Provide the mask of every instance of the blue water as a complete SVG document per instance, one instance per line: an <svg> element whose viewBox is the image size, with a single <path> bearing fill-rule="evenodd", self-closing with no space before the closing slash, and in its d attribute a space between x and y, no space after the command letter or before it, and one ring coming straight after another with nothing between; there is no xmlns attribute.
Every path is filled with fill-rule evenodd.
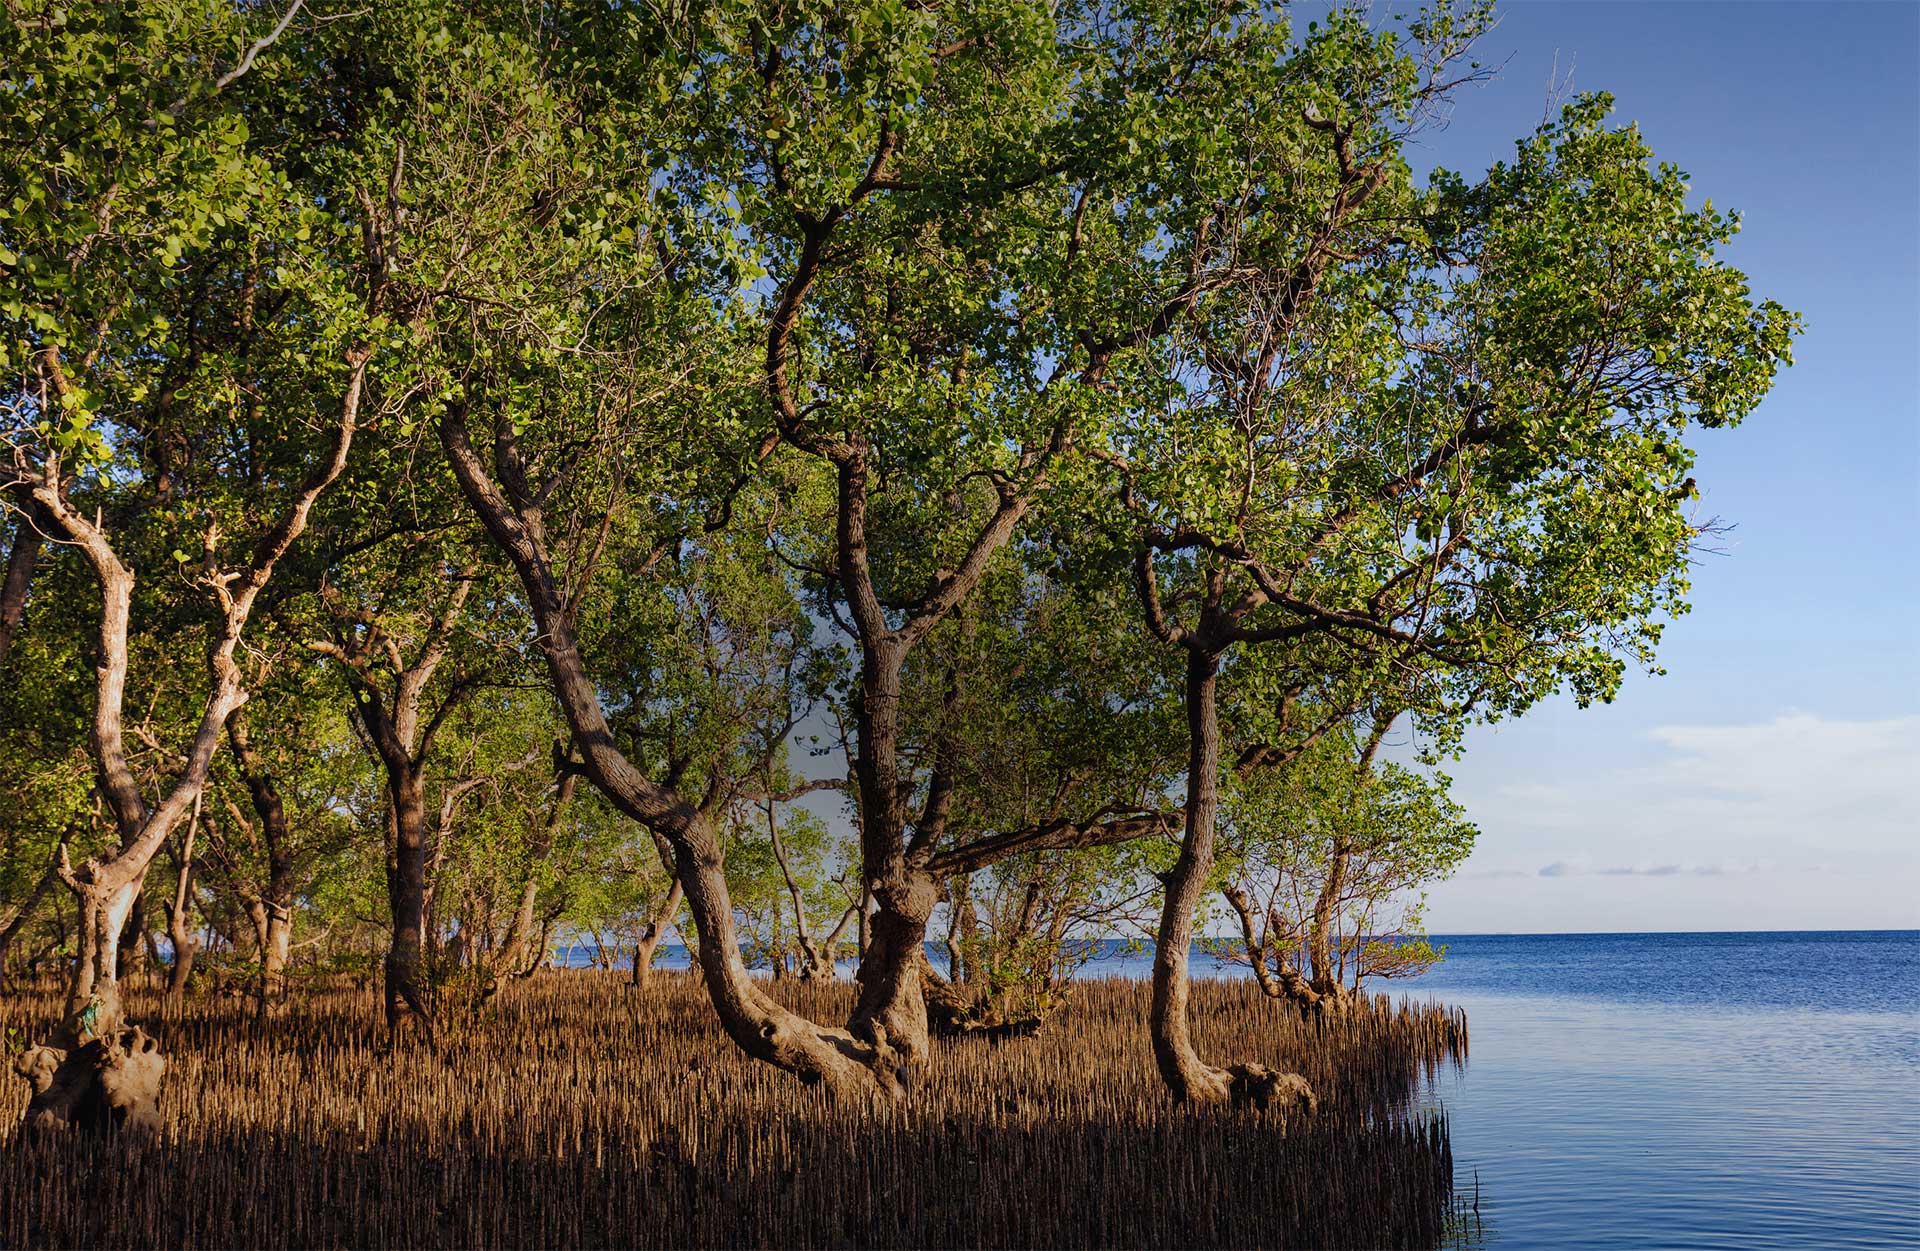
<svg viewBox="0 0 1920 1251"><path fill-rule="evenodd" d="M1460 937L1439 969L1406 987L1466 1008L1472 1045L1470 1064L1434 1092L1449 1111L1459 1178L1471 1195L1477 1182L1483 1228L1466 1245L1521 1248L1849 1248L1920 1246L1920 932Z"/></svg>
<svg viewBox="0 0 1920 1251"><path fill-rule="evenodd" d="M1478 1201L1479 1222L1464 1230L1459 1246L1653 1251L1665 1248L1920 1248L1920 931L1891 932L1461 936L1437 939L1450 947L1444 964L1418 979L1381 987L1458 1004L1468 1012L1472 1057L1462 1073L1443 1075L1432 1096L1448 1110L1460 1186ZM1118 951L1086 967L1089 974L1149 975L1148 957ZM1238 975L1196 952L1195 975Z"/></svg>

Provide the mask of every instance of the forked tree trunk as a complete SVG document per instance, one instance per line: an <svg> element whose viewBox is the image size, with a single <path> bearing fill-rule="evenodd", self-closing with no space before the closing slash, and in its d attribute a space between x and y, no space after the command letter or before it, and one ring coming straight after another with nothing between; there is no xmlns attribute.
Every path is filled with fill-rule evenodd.
<svg viewBox="0 0 1920 1251"><path fill-rule="evenodd" d="M527 949L534 937L537 926L538 870L550 852L564 823L577 789L578 771L568 754L556 764L560 770L554 799L531 853L517 904L504 939L498 948L492 962L495 979L507 976L521 975L527 960Z"/></svg>
<svg viewBox="0 0 1920 1251"><path fill-rule="evenodd" d="M792 905L798 957L795 975L802 981L831 981L835 974L834 952L846 927L852 919L852 912L845 913L823 945L813 937L804 908L802 893L793 873L775 815L773 798L764 802L768 832ZM784 953L775 965L775 979L784 976L786 963Z"/></svg>
<svg viewBox="0 0 1920 1251"><path fill-rule="evenodd" d="M64 1018L48 1044L30 1048L17 1058L14 1069L34 1087L24 1122L30 1128L76 1127L95 1132L127 1126L149 1128L159 1124L158 1100L166 1066L153 1039L125 1021L118 976L119 937L140 891L139 879L102 887L73 877L69 882L79 900L81 917L75 964Z"/></svg>
<svg viewBox="0 0 1920 1251"><path fill-rule="evenodd" d="M632 985L640 989L646 985L659 945L680 909L684 894L677 877L671 884L668 895L661 908L637 937L632 969Z"/></svg>
<svg viewBox="0 0 1920 1251"><path fill-rule="evenodd" d="M619 748L578 645L571 607L560 589L546 545L542 504L529 485L509 423L496 419L494 434L496 480L470 444L462 405L454 404L444 414L439 426L442 443L460 486L493 539L509 557L526 592L555 694L583 757L583 771L615 807L671 846L675 879L681 882L696 932L701 976L725 1032L748 1054L814 1082L849 1091L898 1091L898 1055L884 1042L855 1039L850 1033L821 1027L785 1009L758 989L742 962L714 813L646 776Z"/></svg>
<svg viewBox="0 0 1920 1251"><path fill-rule="evenodd" d="M874 896L877 905L869 924L869 940L860 965L860 993L849 1025L856 1036L879 1040L895 1049L908 1064L925 1064L930 1054L927 1008L922 985L927 927L939 895L938 884L930 874L898 863L893 873L875 883Z"/></svg>
<svg viewBox="0 0 1920 1251"><path fill-rule="evenodd" d="M383 962L382 1003L390 1044L396 1043L403 1016L416 1021L432 1044L437 1040L426 968L428 893L428 829L423 775L437 731L466 690L457 680L431 714L423 717L425 694L447 653L452 634L473 587L473 576L461 573L414 659L405 661L391 639L381 640L375 629L351 642L310 641L309 648L340 661L351 688L353 711L385 773L388 805L387 879L392 939ZM373 680L371 655L392 656L394 668L391 690L382 690ZM452 793L442 810L442 821L451 819Z"/></svg>
<svg viewBox="0 0 1920 1251"><path fill-rule="evenodd" d="M371 347L357 346L347 352L349 375L330 456L310 469L286 512L255 543L248 565L210 578L221 620L208 655L210 691L173 789L151 807L126 761L123 723L131 600L135 579L100 526L72 507L67 497L68 473L50 451L36 479L17 479L12 490L92 565L102 591L90 746L100 783L121 832L121 849L110 858L72 867L62 846L59 874L80 903L80 935L65 1016L49 1045L34 1047L17 1059L16 1068L34 1086L24 1123L31 1128L77 1125L88 1129L156 1122L165 1063L151 1037L125 1022L118 986L118 941L154 857L200 795L226 718L247 698L234 656L257 597L305 526L313 504L345 467ZM37 363L64 401L74 396L56 349L49 348Z"/></svg>
<svg viewBox="0 0 1920 1251"><path fill-rule="evenodd" d="M832 931L809 952L809 963L800 970L800 978L805 981L832 982L837 975L837 955L847 929L853 924L857 914L857 907L849 907L842 915Z"/></svg>

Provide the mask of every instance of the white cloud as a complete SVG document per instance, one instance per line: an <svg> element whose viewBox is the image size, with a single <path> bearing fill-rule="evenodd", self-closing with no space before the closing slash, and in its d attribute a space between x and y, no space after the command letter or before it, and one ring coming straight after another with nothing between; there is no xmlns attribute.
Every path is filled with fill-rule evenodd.
<svg viewBox="0 0 1920 1251"><path fill-rule="evenodd" d="M1749 872L1768 868L1781 851L1856 847L1898 852L1920 844L1920 716L1849 722L1792 712L1755 725L1666 725L1645 732L1661 755L1646 764L1561 774L1553 782L1505 779L1480 794L1461 794L1487 834L1482 851L1524 852L1525 844L1547 853L1539 876L1663 876ZM1813 855L1798 855L1793 868L1811 864Z"/></svg>
<svg viewBox="0 0 1920 1251"><path fill-rule="evenodd" d="M1698 805L1765 826L1795 821L1831 822L1839 818L1862 823L1873 830L1912 834L1920 825L1920 806L1916 805L1915 781L1920 778L1920 715L1872 721L1831 720L1803 713L1790 713L1760 724L1724 726L1669 726L1653 729L1649 736L1671 750L1676 757L1655 767L1647 781L1686 795Z"/></svg>
<svg viewBox="0 0 1920 1251"><path fill-rule="evenodd" d="M1912 925L1920 921L1920 716L1851 721L1793 712L1749 724L1670 724L1643 730L1628 759L1589 758L1549 726L1530 751L1498 757L1498 766L1476 776L1471 753L1456 791L1483 832L1464 873L1435 892L1434 925L1467 933L1479 929L1759 928L1812 925Z"/></svg>
<svg viewBox="0 0 1920 1251"><path fill-rule="evenodd" d="M1649 863L1592 868L1588 857L1577 856L1567 860L1553 862L1538 869L1537 877L1559 877L1591 875L1614 877L1674 877L1679 876L1714 877L1766 872L1774 867L1770 862L1728 863L1724 862L1698 863L1681 862Z"/></svg>

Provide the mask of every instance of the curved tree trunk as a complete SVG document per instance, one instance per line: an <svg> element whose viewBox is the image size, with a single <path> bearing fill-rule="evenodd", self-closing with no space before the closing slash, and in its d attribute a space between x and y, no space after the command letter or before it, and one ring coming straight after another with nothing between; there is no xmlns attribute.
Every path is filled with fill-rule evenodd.
<svg viewBox="0 0 1920 1251"><path fill-rule="evenodd" d="M639 989L645 986L657 953L658 946L679 911L685 893L677 877L671 884L668 895L661 908L637 938L631 976L632 985Z"/></svg>
<svg viewBox="0 0 1920 1251"><path fill-rule="evenodd" d="M80 903L81 924L66 1013L50 1044L32 1048L15 1065L34 1087L24 1123L33 1128L73 1125L89 1128L154 1123L165 1065L152 1038L125 1022L118 987L118 941L153 859L202 792L225 719L247 698L235 653L257 598L280 560L305 529L313 504L345 467L371 347L357 345L346 354L349 374L329 455L310 469L283 515L256 541L247 564L214 580L221 622L208 655L209 694L173 788L150 806L126 759L123 719L134 574L120 559L104 529L73 508L66 497L68 478L56 455L49 454L37 478L16 478L12 491L91 564L101 589L94 708L89 741L100 784L121 833L121 848L109 858L73 868L63 845L58 873ZM41 356L42 370L64 400L73 393L54 348Z"/></svg>
<svg viewBox="0 0 1920 1251"><path fill-rule="evenodd" d="M1217 707L1218 654L1194 645L1188 652L1186 697L1189 746L1185 835L1174 865L1164 876L1165 897L1156 939L1149 1024L1156 1064L1176 1101L1197 1103L1248 1102L1264 1108L1278 1101L1283 1106L1313 1107L1314 1097L1308 1084L1297 1075L1277 1073L1256 1064L1237 1064L1225 1070L1203 1062L1193 1045L1189 1019L1189 962L1195 914L1214 864L1220 746Z"/></svg>
<svg viewBox="0 0 1920 1251"><path fill-rule="evenodd" d="M533 847L522 883L521 893L505 937L492 958L494 979L517 973L525 966L528 948L537 929L538 869L550 852L564 823L577 789L578 772L569 753L563 755L556 746L556 766L559 771L554 799Z"/></svg>
<svg viewBox="0 0 1920 1251"><path fill-rule="evenodd" d="M818 1025L784 1009L758 989L741 959L719 841L710 813L642 773L618 747L576 639L571 611L554 575L546 547L542 507L527 484L510 425L495 422L495 459L505 492L470 445L460 405L444 413L439 426L443 448L465 495L491 536L512 562L528 597L554 692L583 758L583 771L611 804L668 843L696 930L700 972L724 1030L747 1054L798 1075L804 1081L849 1091L898 1091L897 1056L889 1046Z"/></svg>

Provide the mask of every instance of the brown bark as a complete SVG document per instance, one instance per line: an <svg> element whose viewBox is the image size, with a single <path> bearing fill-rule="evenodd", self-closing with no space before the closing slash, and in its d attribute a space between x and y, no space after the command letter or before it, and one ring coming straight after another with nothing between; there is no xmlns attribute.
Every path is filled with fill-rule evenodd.
<svg viewBox="0 0 1920 1251"><path fill-rule="evenodd" d="M696 930L700 973L725 1031L748 1054L814 1082L842 1090L898 1090L897 1057L885 1038L855 1039L851 1034L818 1026L775 1003L756 986L741 958L713 813L639 770L617 746L577 643L571 611L549 561L541 502L526 481L510 425L495 422L495 471L490 472L469 443L462 408L456 405L440 421L441 442L467 499L498 546L508 555L528 596L553 689L583 757L582 771L617 809L666 841L672 851L674 875L681 884Z"/></svg>
<svg viewBox="0 0 1920 1251"><path fill-rule="evenodd" d="M1162 917L1157 930L1149 1024L1156 1064L1177 1101L1221 1102L1230 1094L1230 1077L1225 1071L1202 1062L1192 1044L1188 1016L1189 979L1188 972L1194 914L1213 863L1219 753L1219 735L1216 710L1218 658L1196 647L1188 652L1186 704L1188 716L1189 752L1185 834L1175 864L1163 877L1165 888Z"/></svg>
<svg viewBox="0 0 1920 1251"><path fill-rule="evenodd" d="M3 580L0 580L0 662L4 662L9 653L24 613L33 574L44 538L34 512L29 506L23 509L17 521Z"/></svg>
<svg viewBox="0 0 1920 1251"><path fill-rule="evenodd" d="M51 886L57 879L57 868L49 866L26 897L0 927L0 990L5 988L8 978L8 963L12 948L18 936Z"/></svg>
<svg viewBox="0 0 1920 1251"><path fill-rule="evenodd" d="M803 980L832 981L837 975L836 966L840 945L848 928L853 924L858 914L858 906L850 906L842 914L834 929L816 946L816 962L800 971Z"/></svg>
<svg viewBox="0 0 1920 1251"><path fill-rule="evenodd" d="M426 964L429 893L429 844L424 775L437 732L466 691L465 683L455 680L429 714L426 694L447 654L453 632L472 589L472 578L464 573L453 582L453 588L413 658L407 660L397 642L372 623L360 634L341 641L309 643L310 649L339 661L348 679L355 715L384 772L387 792L387 878L390 919L390 945L383 961L383 1012L391 1042L396 1042L403 1017L417 1021L431 1042L436 1035ZM387 690L375 680L376 657L384 660L393 672ZM442 819L449 819L454 795L450 794Z"/></svg>
<svg viewBox="0 0 1920 1251"><path fill-rule="evenodd" d="M835 578L850 612L861 658L861 684L854 710L858 741L854 762L860 802L861 873L876 907L870 922L864 918L859 994L848 1027L855 1035L898 1047L911 1065L925 1062L929 1049L921 976L927 923L940 890L930 862L944 840L954 778L949 741L937 748L925 807L910 829L900 758L901 675L909 652L973 594L998 551L1008 544L1070 440L1070 426L1063 419L1041 443L1021 450L1014 472L994 485L995 497L955 567L941 571L895 627L889 620L875 582L868 549L869 449L863 432L836 434L814 427L793 394L788 368L791 340L809 291L823 267L829 238L846 209L870 193L892 156L895 136L884 126L866 178L852 189L847 205L805 220L804 243L767 323L764 380L781 440L832 465L836 475ZM1094 382L1113 347L1095 350L1084 377Z"/></svg>
<svg viewBox="0 0 1920 1251"><path fill-rule="evenodd" d="M145 895L143 891L135 895L117 940L117 960L120 976L130 979L135 978L147 971L145 941L147 936Z"/></svg>
<svg viewBox="0 0 1920 1251"><path fill-rule="evenodd" d="M672 883L667 897L661 908L637 937L631 975L632 986L644 988L650 974L658 946L680 909L684 893L679 882L676 878Z"/></svg>
<svg viewBox="0 0 1920 1251"><path fill-rule="evenodd" d="M1337 1006L1338 988L1317 987L1314 981L1284 963L1284 950L1268 948L1279 940L1280 923L1269 913L1267 936L1263 939L1259 931L1251 903L1245 892L1236 886L1223 886L1223 895L1234 909L1240 921L1246 956L1261 992L1271 998L1292 1002L1304 1018Z"/></svg>
<svg viewBox="0 0 1920 1251"><path fill-rule="evenodd" d="M388 773L390 845L387 872L391 927L390 947L384 960L383 1006L390 1036L397 1033L402 1016L410 1009L431 1038L434 1031L425 972L426 820L420 769L410 762Z"/></svg>
<svg viewBox="0 0 1920 1251"><path fill-rule="evenodd" d="M967 948L972 946L977 937L978 921L971 894L971 875L963 873L954 876L950 881L948 891L950 916L947 938L949 961L948 977L953 983L967 982L969 976Z"/></svg>
<svg viewBox="0 0 1920 1251"><path fill-rule="evenodd" d="M1313 1108L1316 1099L1307 1083L1297 1075L1277 1073L1257 1064L1238 1064L1222 1070L1201 1060L1192 1042L1188 1010L1190 953L1193 939L1193 919L1214 863L1220 756L1220 736L1217 713L1218 652L1201 645L1189 645L1186 684L1189 748L1185 834L1174 866L1166 873L1163 912L1157 932L1149 1023L1156 1063L1176 1101L1197 1103L1246 1102L1265 1109L1277 1100L1285 1107Z"/></svg>
<svg viewBox="0 0 1920 1251"><path fill-rule="evenodd" d="M65 1014L50 1046L38 1048L26 1124L37 1126L139 1122L152 1120L165 1065L151 1039L124 1022L118 987L119 940L154 857L201 793L225 719L247 698L235 652L259 594L282 557L305 529L313 504L344 468L354 429L370 348L354 348L348 355L349 375L329 455L310 470L285 513L256 541L247 565L228 573L217 567L217 531L206 535L205 580L222 615L208 655L210 694L173 785L155 807L148 804L126 758L123 719L134 574L120 559L104 529L74 508L67 499L68 476L57 454L49 452L36 475L15 477L8 488L91 564L101 590L95 696L90 742L100 788L122 834L118 852L75 868L62 847L58 874L78 900L81 923ZM44 375L63 398L73 393L56 349L48 349L39 360Z"/></svg>
<svg viewBox="0 0 1920 1251"><path fill-rule="evenodd" d="M260 976L256 988L257 1006L262 1015L285 999L285 974L291 946L296 868L293 841L285 807L265 758L254 746L243 709L228 719L227 730L230 750L259 821L267 863L266 881L257 902L260 956Z"/></svg>
<svg viewBox="0 0 1920 1251"><path fill-rule="evenodd" d="M194 851L201 804L197 795L180 854L175 893L168 915L168 932L173 951L173 958L168 979L167 998L176 1003L183 997L193 968L196 952L190 921L192 880L195 872Z"/></svg>
<svg viewBox="0 0 1920 1251"><path fill-rule="evenodd" d="M538 898L538 870L550 852L562 828L577 788L578 771L572 763L570 753L561 754L556 746L558 775L555 796L532 850L522 883L521 893L504 939L496 950L493 967L495 977L517 974L525 965L527 948L535 934Z"/></svg>
<svg viewBox="0 0 1920 1251"><path fill-rule="evenodd" d="M852 918L851 910L844 915L823 944L815 939L808 922L800 889L794 877L775 814L775 801L771 797L764 802L769 837L792 905L798 957L797 978L808 981L831 981L834 976L834 953L841 936ZM784 955L775 967L775 977L780 977L785 966Z"/></svg>

